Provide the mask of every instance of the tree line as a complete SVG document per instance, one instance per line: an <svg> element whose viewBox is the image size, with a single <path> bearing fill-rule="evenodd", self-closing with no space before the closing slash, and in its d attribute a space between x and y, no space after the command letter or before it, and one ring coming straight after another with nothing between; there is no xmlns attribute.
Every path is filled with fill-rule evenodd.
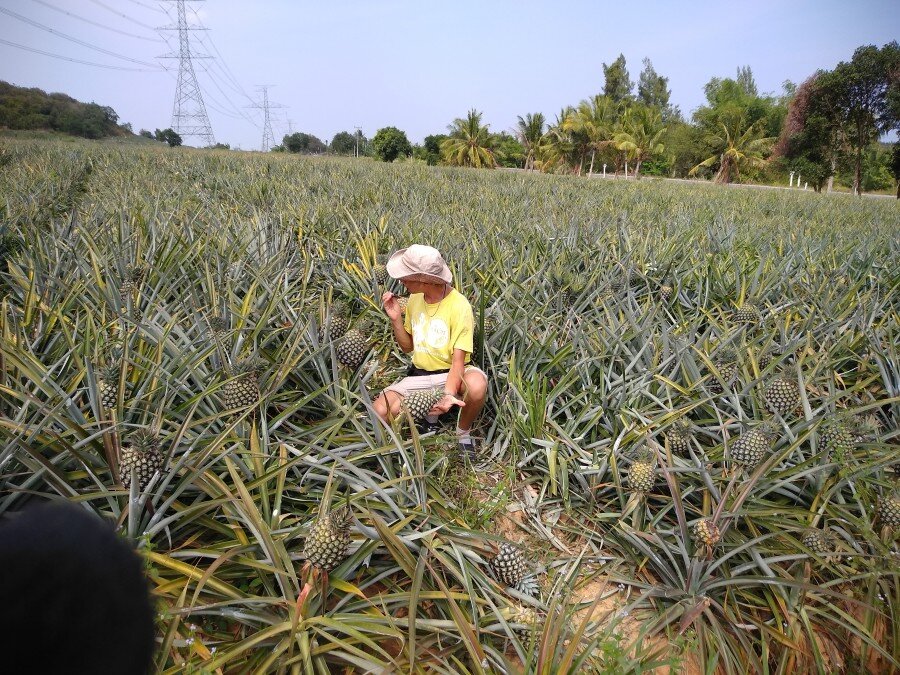
<svg viewBox="0 0 900 675"><path fill-rule="evenodd" d="M782 183L789 173L817 191L831 189L836 178L857 193L896 187L900 199L900 141L890 146L879 139L900 129L900 49L896 40L880 48L871 45L858 48L849 61L840 63L833 71L820 70L799 86L786 81L778 94L760 93L750 67L739 67L734 77L713 77L704 87L706 102L687 119L672 102L667 79L645 58L637 83L632 81L623 55L603 67L603 92L561 109L550 123L542 112L519 116L512 132L493 133L475 108L452 122L446 132L426 136L422 144L411 145L404 132L394 127L381 128L359 153L382 160L417 159L427 163L481 168L514 167L545 172L590 175L601 171L638 178L642 175L706 178L721 183L740 182ZM281 149L292 152L354 154L360 134L338 133L329 146L308 133L285 136Z"/></svg>

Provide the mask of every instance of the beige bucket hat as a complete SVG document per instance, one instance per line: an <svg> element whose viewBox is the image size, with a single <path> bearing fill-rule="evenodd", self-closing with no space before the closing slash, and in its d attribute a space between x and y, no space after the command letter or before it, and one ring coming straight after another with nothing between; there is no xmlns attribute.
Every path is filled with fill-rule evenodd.
<svg viewBox="0 0 900 675"><path fill-rule="evenodd" d="M452 273L438 250L430 246L415 244L405 249L401 249L392 254L386 265L388 273L391 277L398 279L419 274L430 276L440 280L448 284L452 284Z"/></svg>

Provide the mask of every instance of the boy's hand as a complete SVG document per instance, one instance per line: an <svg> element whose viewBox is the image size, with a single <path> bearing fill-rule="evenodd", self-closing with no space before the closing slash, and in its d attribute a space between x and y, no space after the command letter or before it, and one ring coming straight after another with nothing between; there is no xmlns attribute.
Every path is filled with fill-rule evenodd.
<svg viewBox="0 0 900 675"><path fill-rule="evenodd" d="M389 318L393 321L399 320L402 316L402 311L399 303L393 293L389 292L385 292L382 297L382 303L385 311Z"/></svg>
<svg viewBox="0 0 900 675"><path fill-rule="evenodd" d="M449 411L452 406L456 405L461 407L465 407L465 402L450 394L445 394L443 398L436 403L428 413L430 415L440 415Z"/></svg>

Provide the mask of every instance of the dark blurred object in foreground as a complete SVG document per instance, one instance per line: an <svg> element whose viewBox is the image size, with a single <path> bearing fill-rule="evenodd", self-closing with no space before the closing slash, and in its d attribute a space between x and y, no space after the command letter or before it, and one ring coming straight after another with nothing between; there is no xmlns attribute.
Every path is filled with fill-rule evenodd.
<svg viewBox="0 0 900 675"><path fill-rule="evenodd" d="M11 515L0 523L0 653L5 673L115 674L142 675L150 670L154 646L153 611L140 557L99 518L74 505L60 504L37 506Z"/></svg>

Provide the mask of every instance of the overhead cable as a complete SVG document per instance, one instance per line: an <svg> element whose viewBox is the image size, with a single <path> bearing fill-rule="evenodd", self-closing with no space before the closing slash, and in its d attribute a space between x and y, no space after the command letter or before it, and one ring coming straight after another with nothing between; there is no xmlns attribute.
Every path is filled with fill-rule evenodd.
<svg viewBox="0 0 900 675"><path fill-rule="evenodd" d="M157 64L153 64L116 53L96 46L74 37L68 35L0 6L0 12L8 15L60 37L94 50L117 58L152 68L161 69L163 68Z"/></svg>
<svg viewBox="0 0 900 675"><path fill-rule="evenodd" d="M109 26L100 23L77 15L42 0L32 0L36 3L73 18L95 26L133 38L142 40L160 43L166 43L163 39L157 37L153 38L139 35L131 33Z"/></svg>
<svg viewBox="0 0 900 675"><path fill-rule="evenodd" d="M105 4L99 0L90 0L95 4L118 16L127 20L135 24L150 30L157 30L154 26L147 25L128 16Z"/></svg>
<svg viewBox="0 0 900 675"><path fill-rule="evenodd" d="M136 72L158 72L159 69L152 70L139 68L134 68L102 64L86 61L52 53L23 45L2 39L0 39L0 43L28 51L76 63L108 69Z"/></svg>

